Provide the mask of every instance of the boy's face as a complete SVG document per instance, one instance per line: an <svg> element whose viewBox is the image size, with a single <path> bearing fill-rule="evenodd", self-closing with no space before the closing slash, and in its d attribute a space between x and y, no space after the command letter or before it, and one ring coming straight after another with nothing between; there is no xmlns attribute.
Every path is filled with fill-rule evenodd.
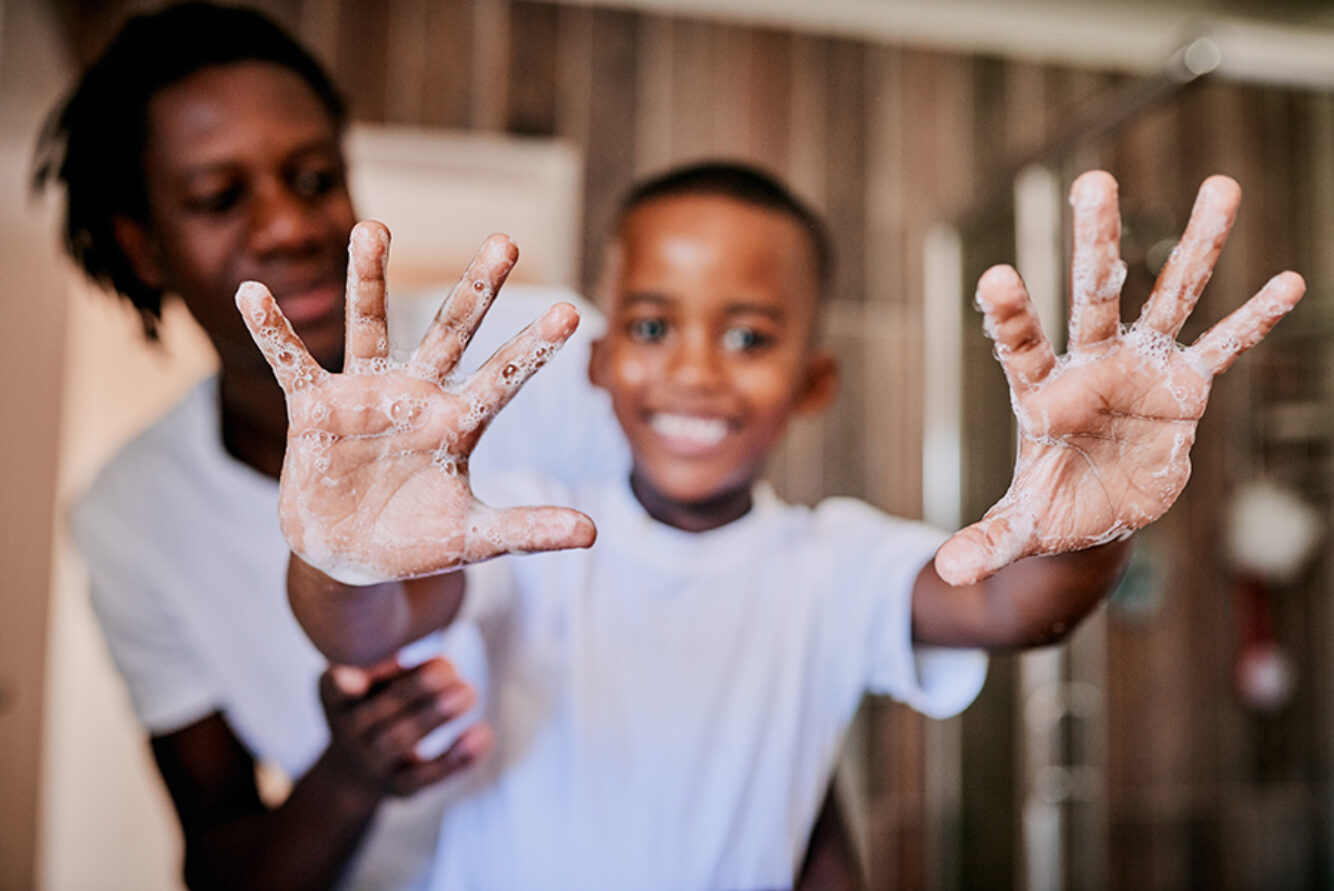
<svg viewBox="0 0 1334 891"><path fill-rule="evenodd" d="M356 220L345 182L344 162L336 126L311 88L294 72L272 63L242 62L206 68L160 91L149 103L144 163L148 220L117 219L117 234L138 275L147 283L179 295L218 348L224 362L252 362L259 358L235 308L234 295L241 281L257 280L267 285L313 355L328 367L340 364L343 338L343 306L348 237Z"/></svg>
<svg viewBox="0 0 1334 891"><path fill-rule="evenodd" d="M833 393L833 359L813 351L811 342L820 285L810 237L791 216L722 196L688 195L650 200L629 212L613 247L604 286L609 316L608 333L595 346L589 373L594 383L607 390L632 450L637 491L660 503L685 508L738 496L748 502L748 492L794 411L821 408Z"/></svg>

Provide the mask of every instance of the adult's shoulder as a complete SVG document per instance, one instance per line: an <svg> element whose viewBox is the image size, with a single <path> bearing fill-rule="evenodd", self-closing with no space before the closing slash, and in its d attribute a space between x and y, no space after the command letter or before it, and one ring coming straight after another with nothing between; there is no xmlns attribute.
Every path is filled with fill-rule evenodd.
<svg viewBox="0 0 1334 891"><path fill-rule="evenodd" d="M599 336L605 327L604 317L595 305L568 286L515 283L504 285L476 333L462 363L465 370L474 368L512 336L556 303L571 303L580 313L580 325L565 349L580 349ZM404 357L414 348L426 331L439 308L451 293L453 285L416 292L402 297L391 296L387 303L392 345Z"/></svg>
<svg viewBox="0 0 1334 891"><path fill-rule="evenodd" d="M181 482L180 477L201 460L201 452L208 447L209 438L217 439L218 422L216 414L216 380L210 377L192 387L163 415L120 447L76 498L71 510L76 531L109 516L123 518L127 509L153 499L160 493L171 490Z"/></svg>

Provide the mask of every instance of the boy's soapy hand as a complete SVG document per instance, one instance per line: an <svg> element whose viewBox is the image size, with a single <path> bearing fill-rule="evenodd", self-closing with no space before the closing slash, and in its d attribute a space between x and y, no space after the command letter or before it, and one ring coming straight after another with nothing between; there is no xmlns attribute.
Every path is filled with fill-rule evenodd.
<svg viewBox="0 0 1334 891"><path fill-rule="evenodd" d="M577 511L554 507L492 509L475 500L469 484L468 459L487 424L528 378L555 353L577 327L578 313L568 304L557 304L501 348L471 376L453 376L461 355L516 260L518 251L505 236L491 236L483 245L407 363L391 360L385 309L385 271L390 235L380 223L362 222L353 230L349 250L345 360L342 374L327 373L310 356L264 285L247 281L235 298L253 338L271 365L286 396L289 423L279 502L281 527L290 547L303 560L343 583L364 584L422 576L507 553L589 546L596 535L592 521Z"/></svg>
<svg viewBox="0 0 1334 891"><path fill-rule="evenodd" d="M1305 285L1300 275L1286 271L1187 348L1175 340L1210 276L1236 214L1241 192L1234 180L1216 175L1202 184L1185 233L1164 268L1136 323L1121 326L1119 299L1126 272L1118 248L1120 224L1115 180L1103 171L1084 173L1073 185L1074 233L1069 353L1056 357L1016 272L1008 266L993 267L981 277L976 295L1009 383L1020 435L1018 456L1011 487L981 521L955 534L937 553L935 564L940 577L955 585L977 582L1022 557L1081 549L1121 537L1159 518L1173 503L1190 477L1189 454L1213 379L1262 338L1301 298Z"/></svg>

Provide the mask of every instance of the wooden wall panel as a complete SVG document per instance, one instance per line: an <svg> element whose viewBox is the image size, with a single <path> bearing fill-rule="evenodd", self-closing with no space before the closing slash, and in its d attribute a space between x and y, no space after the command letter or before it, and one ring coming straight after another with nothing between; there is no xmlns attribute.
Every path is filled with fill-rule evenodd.
<svg viewBox="0 0 1334 891"><path fill-rule="evenodd" d="M559 33L558 22L559 8L549 4L519 4L514 14L510 17L509 92L507 131L518 135L551 136L556 133L556 90L558 75L557 56Z"/></svg>
<svg viewBox="0 0 1334 891"><path fill-rule="evenodd" d="M592 89L585 171L586 213L588 219L586 256L592 266L601 255L602 242L622 193L636 176L635 157L636 135L638 24L634 15L621 11L597 11L593 18L590 68ZM594 269L585 268L585 281L589 281Z"/></svg>
<svg viewBox="0 0 1334 891"><path fill-rule="evenodd" d="M385 16L383 5L373 0L350 0L341 4L338 15L338 26L334 76L347 98L352 119L373 122L386 121L390 89L398 91L406 85L392 81L388 64L391 54L389 50L390 16Z"/></svg>

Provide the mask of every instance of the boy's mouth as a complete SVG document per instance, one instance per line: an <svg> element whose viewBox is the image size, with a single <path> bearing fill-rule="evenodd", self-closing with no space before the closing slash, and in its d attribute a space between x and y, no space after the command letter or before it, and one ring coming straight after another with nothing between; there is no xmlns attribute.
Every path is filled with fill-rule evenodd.
<svg viewBox="0 0 1334 891"><path fill-rule="evenodd" d="M687 450L702 450L711 448L722 442L729 432L731 426L723 418L663 412L650 414L649 427L657 434Z"/></svg>

